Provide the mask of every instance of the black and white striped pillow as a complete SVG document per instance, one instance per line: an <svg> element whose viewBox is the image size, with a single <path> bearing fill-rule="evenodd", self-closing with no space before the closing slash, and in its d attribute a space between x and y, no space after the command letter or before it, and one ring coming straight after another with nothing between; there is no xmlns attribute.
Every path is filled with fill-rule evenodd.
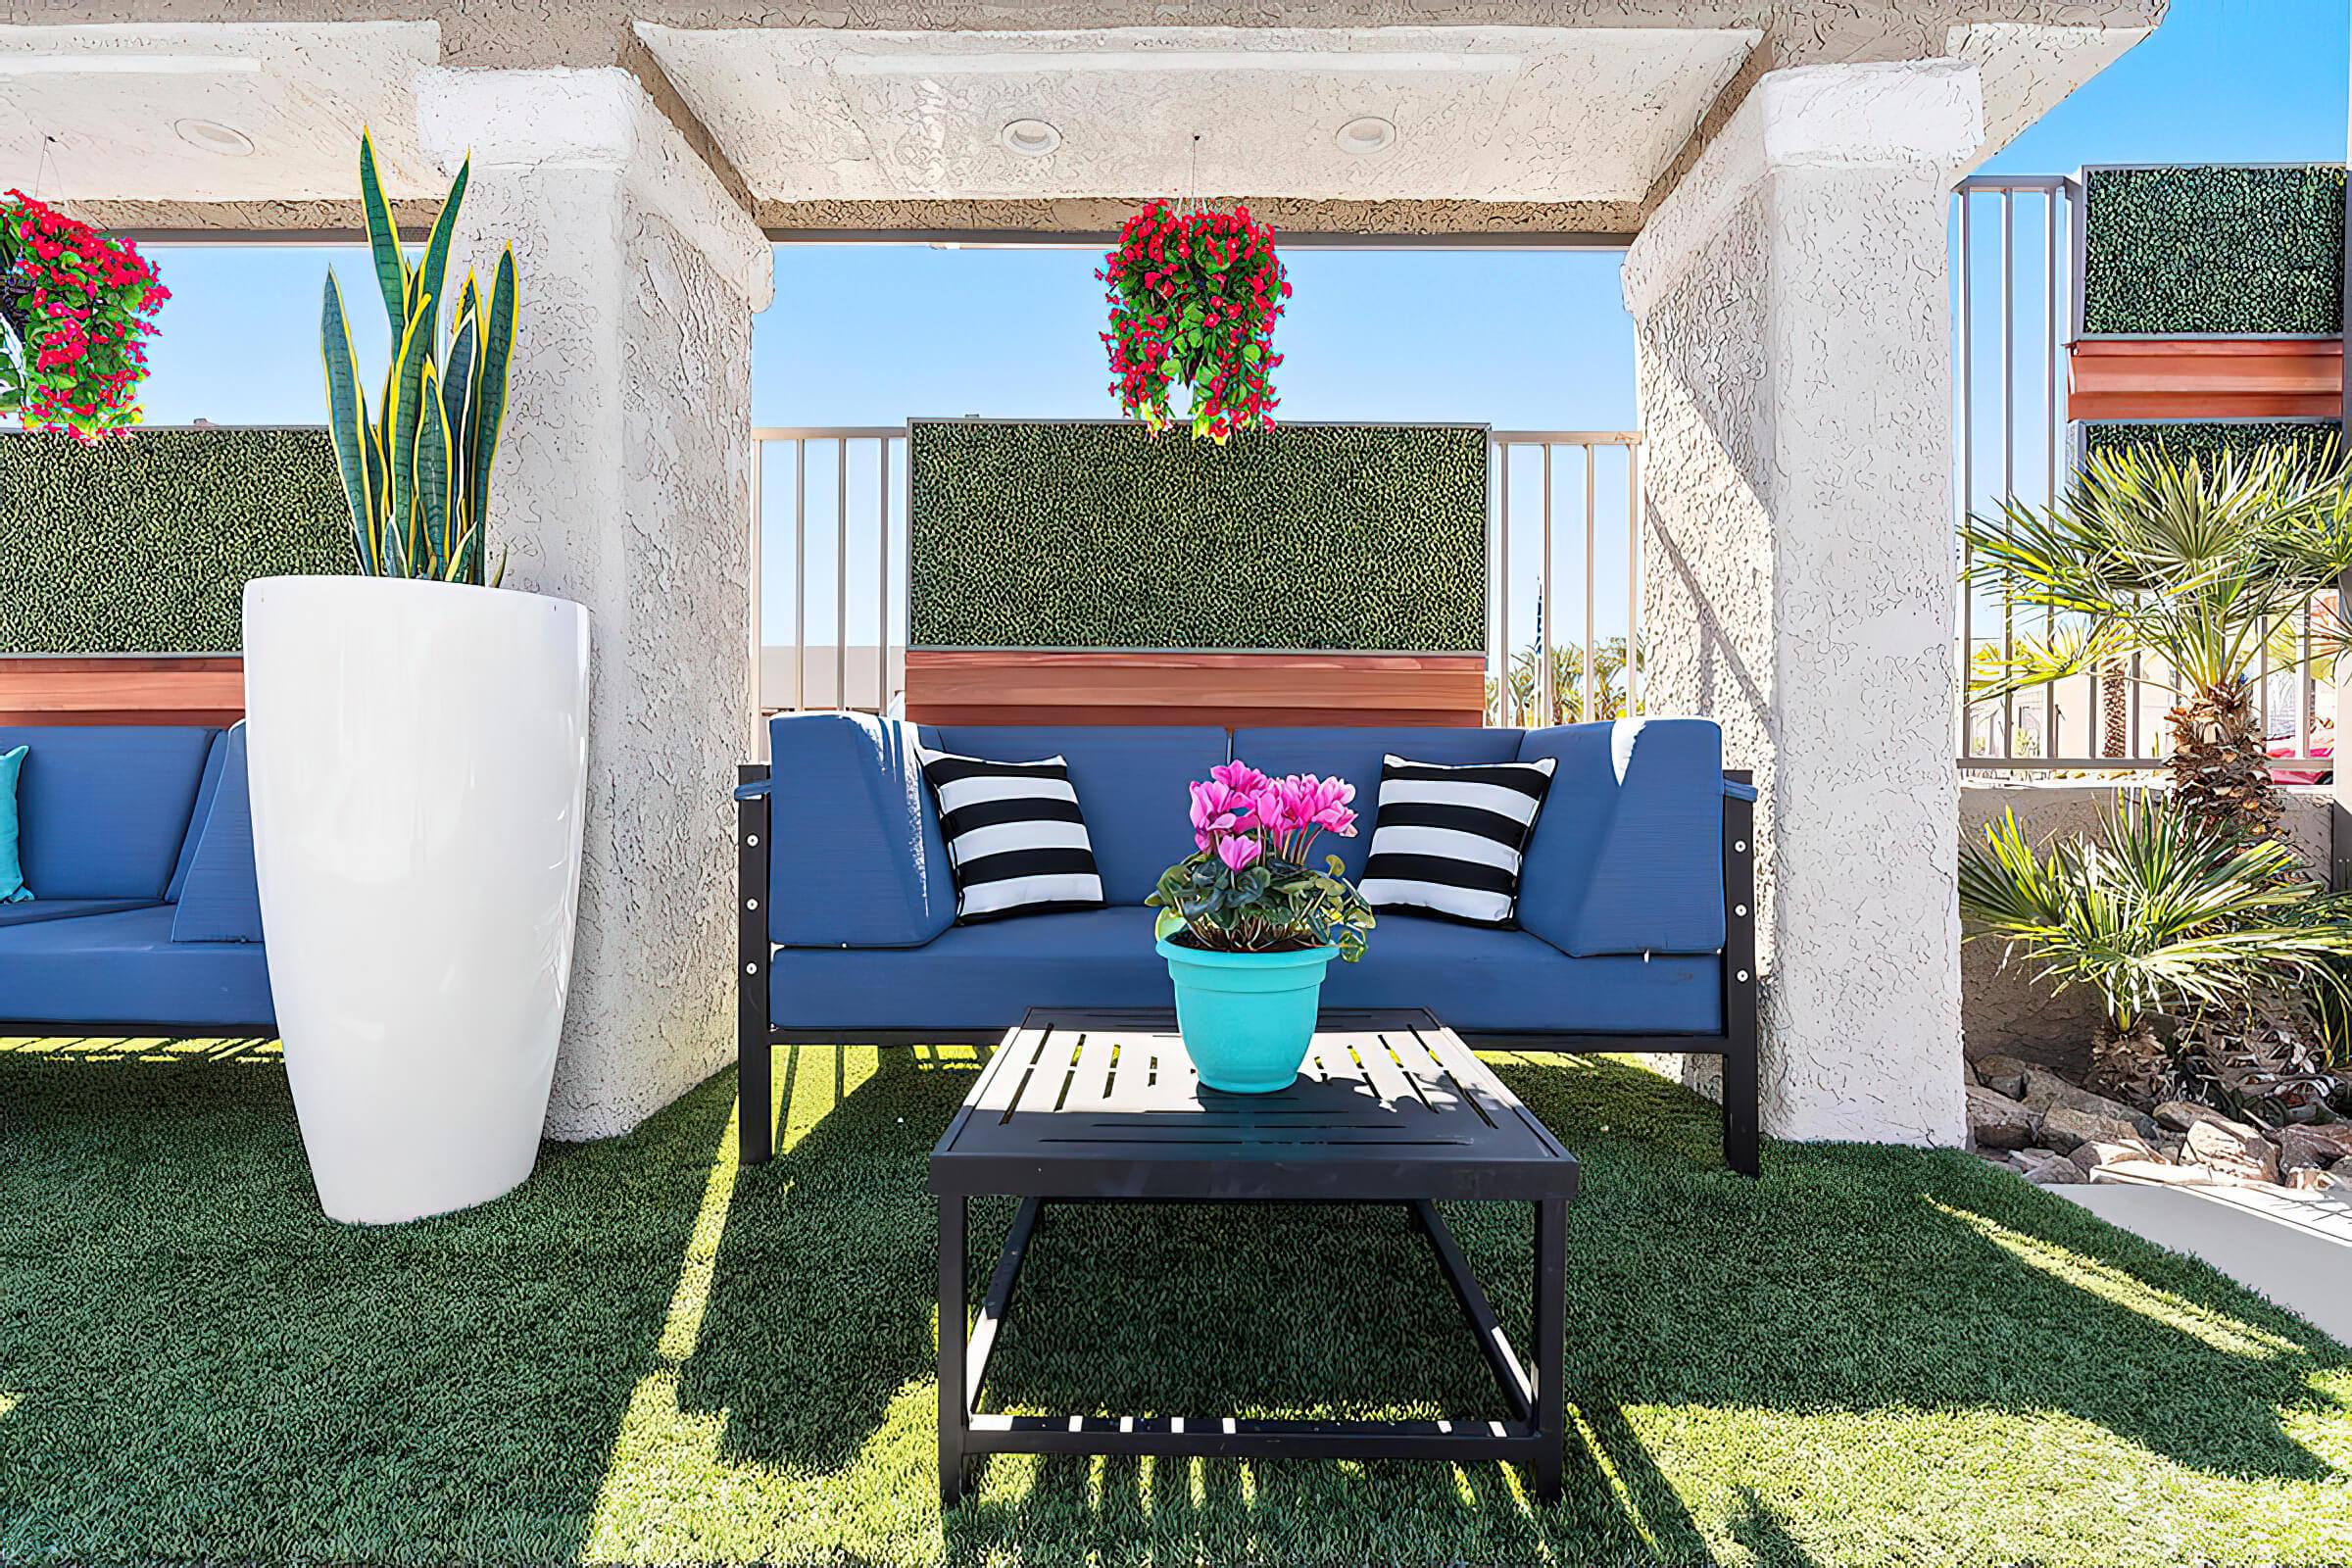
<svg viewBox="0 0 2352 1568"><path fill-rule="evenodd" d="M1524 850L1557 763L1552 760L1455 766L1416 762L1390 754L1384 758L1376 824L1359 891L1372 906L1417 908L1477 924L1507 925L1513 917Z"/></svg>
<svg viewBox="0 0 2352 1568"><path fill-rule="evenodd" d="M917 748L921 768L934 794L957 890L958 919L966 923L1013 915L1103 906L1102 889L1090 841L1064 758L1029 762L1002 762Z"/></svg>

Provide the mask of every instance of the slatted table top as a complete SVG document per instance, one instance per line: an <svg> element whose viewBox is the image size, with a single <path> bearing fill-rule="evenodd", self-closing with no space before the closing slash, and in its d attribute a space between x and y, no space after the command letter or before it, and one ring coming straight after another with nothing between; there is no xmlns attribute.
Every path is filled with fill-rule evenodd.
<svg viewBox="0 0 2352 1568"><path fill-rule="evenodd" d="M1532 1200L1574 1197L1578 1162L1459 1038L1424 1011L1326 1012L1298 1080L1276 1094L1241 1095L1202 1088L1167 1011L1080 1011L1036 1010L998 1047L931 1157L931 1189L938 1194L1186 1200L1402 1200L1417 1199Z"/></svg>

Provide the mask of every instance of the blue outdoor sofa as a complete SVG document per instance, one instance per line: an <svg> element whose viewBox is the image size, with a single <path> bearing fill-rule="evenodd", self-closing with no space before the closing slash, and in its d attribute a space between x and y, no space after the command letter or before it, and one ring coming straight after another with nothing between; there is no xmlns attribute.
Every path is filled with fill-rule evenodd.
<svg viewBox="0 0 2352 1568"><path fill-rule="evenodd" d="M0 752L29 748L19 783L20 858L32 901L0 905L0 1034L268 1035L275 1033L253 859L242 725L226 731L201 727L0 726Z"/></svg>
<svg viewBox="0 0 2352 1568"><path fill-rule="evenodd" d="M1269 774L1334 773L1356 784L1363 830L1352 840L1323 840L1357 876L1368 849L1384 752L1451 764L1555 758L1559 765L1525 858L1517 929L1492 930L1384 910L1360 963L1331 965L1322 995L1326 1008L1424 1008L1470 1041L1516 1049L1721 1054L1727 1160L1750 1175L1757 1169L1756 1009L1753 946L1752 786L1721 768L1721 732L1708 719L1661 718L1522 730L1494 728L930 727L853 713L781 715L770 722L770 765L744 766L739 801L739 1079L746 1105L766 1104L773 1044L853 1040L906 1044L997 1039L1034 1007L1172 1008L1172 990L1144 901L1165 867L1193 852L1186 784L1235 757ZM1007 761L1066 757L1109 907L956 925L956 892L933 803L915 760L916 743ZM769 1158L771 1131L760 1114L740 1117L743 1159Z"/></svg>

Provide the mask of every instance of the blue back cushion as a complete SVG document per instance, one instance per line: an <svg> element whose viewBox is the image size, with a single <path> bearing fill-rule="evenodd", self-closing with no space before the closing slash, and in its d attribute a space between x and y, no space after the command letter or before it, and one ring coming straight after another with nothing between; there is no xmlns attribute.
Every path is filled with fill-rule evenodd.
<svg viewBox="0 0 2352 1568"><path fill-rule="evenodd" d="M910 725L860 713L788 714L771 719L769 935L780 946L913 947L923 945L953 924L956 904L947 856L919 768Z"/></svg>
<svg viewBox="0 0 2352 1568"><path fill-rule="evenodd" d="M1721 733L1712 719L1651 718L1560 726L1524 732L1519 759L1556 758L1558 767L1524 861L1518 918L1523 927L1575 957L1652 953L1715 953L1723 944Z"/></svg>
<svg viewBox="0 0 2352 1568"><path fill-rule="evenodd" d="M263 938L247 780L246 732L242 721L224 736L217 750L220 760L208 808L200 810L191 838L197 846L181 887L172 933L173 942L261 942Z"/></svg>
<svg viewBox="0 0 2352 1568"><path fill-rule="evenodd" d="M38 898L162 900L173 876L216 733L199 727L121 726L0 726L0 752L28 746L19 786L20 853L25 881Z"/></svg>
<svg viewBox="0 0 2352 1568"><path fill-rule="evenodd" d="M1138 905L1155 888L1164 869L1195 853L1187 785L1228 760L1227 732L1223 728L1189 726L922 726L923 744L935 749L1001 761L1036 760L1057 755L1065 757L1109 906ZM936 834L935 810L927 800L925 806Z"/></svg>
<svg viewBox="0 0 2352 1568"><path fill-rule="evenodd" d="M1327 777L1336 775L1355 786L1359 828L1354 839L1321 836L1312 854L1339 854L1348 878L1360 878L1375 825L1383 757L1391 752L1413 760L1451 765L1518 760L1518 730L1448 727L1298 727L1238 729L1234 734L1234 757L1270 776L1309 773Z"/></svg>

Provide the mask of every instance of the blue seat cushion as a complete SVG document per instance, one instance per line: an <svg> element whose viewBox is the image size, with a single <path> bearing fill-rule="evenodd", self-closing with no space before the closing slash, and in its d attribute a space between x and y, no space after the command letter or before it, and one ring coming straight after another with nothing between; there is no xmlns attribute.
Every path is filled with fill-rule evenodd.
<svg viewBox="0 0 2352 1568"><path fill-rule="evenodd" d="M178 861L216 732L198 727L122 726L0 726L0 752L28 746L20 783L20 852L25 881L39 898L161 900Z"/></svg>
<svg viewBox="0 0 2352 1568"><path fill-rule="evenodd" d="M1152 909L1115 907L952 928L919 950L788 950L772 955L771 1022L791 1029L993 1029L1016 1025L1030 1007L1172 1007L1173 997L1164 962L1152 948ZM1332 963L1325 982L1324 1004L1336 1007L1418 1007L1461 1030L1512 1032L1714 1033L1721 1022L1719 967L1712 956L1570 958L1532 935L1390 914L1382 918L1359 964Z"/></svg>
<svg viewBox="0 0 2352 1568"><path fill-rule="evenodd" d="M1000 761L1031 761L1062 755L1089 832L1105 901L1111 905L1141 905L1167 867L1195 854L1188 786L1229 759L1227 735L1223 728L1193 726L925 726L919 730L925 747ZM936 832L936 806L925 804Z"/></svg>
<svg viewBox="0 0 2352 1568"><path fill-rule="evenodd" d="M862 713L782 715L770 720L771 794L769 930L772 941L791 946L918 947L945 931L956 918L956 899L944 845L915 755L913 726Z"/></svg>
<svg viewBox="0 0 2352 1568"><path fill-rule="evenodd" d="M36 900L32 902L0 905L0 928L96 914L110 913L152 906L155 901L123 900Z"/></svg>
<svg viewBox="0 0 2352 1568"><path fill-rule="evenodd" d="M0 928L0 1018L79 1025L116 1024L270 1026L273 1016L264 947L252 943L173 943L171 933L175 910L166 904L147 907Z"/></svg>
<svg viewBox="0 0 2352 1568"><path fill-rule="evenodd" d="M1466 1032L1685 1033L1713 1034L1721 1028L1720 962L1713 956L1571 957L1525 930L1497 930L1384 910L1357 964L1334 962L1327 971L1322 1003L1333 1007L1423 1007L1447 1025Z"/></svg>
<svg viewBox="0 0 2352 1568"><path fill-rule="evenodd" d="M248 786L245 726L240 722L221 739L221 764L208 809L201 813L192 835L199 844L183 882L172 934L174 942L261 942L263 934Z"/></svg>
<svg viewBox="0 0 2352 1568"><path fill-rule="evenodd" d="M1348 878L1360 879L1374 827L1384 756L1392 753L1412 760L1451 765L1517 760L1520 731L1464 727L1325 727L1243 728L1233 734L1233 757L1273 777L1303 773L1344 778L1357 789L1352 805L1360 819L1354 838L1321 837L1312 853L1318 858L1326 853L1339 855Z"/></svg>
<svg viewBox="0 0 2352 1568"><path fill-rule="evenodd" d="M1556 759L1557 767L1523 862L1519 924L1574 957L1653 954L1709 954L1721 950L1725 937L1722 857L1722 745L1720 728L1710 719L1638 718L1528 730L1520 744L1520 760Z"/></svg>
<svg viewBox="0 0 2352 1568"><path fill-rule="evenodd" d="M913 950L782 949L772 955L771 1022L779 1028L906 1029L985 1029L1016 1025L1030 1007L1173 1007L1173 994L1164 961L1152 948L1153 909L1133 906L1047 914L952 927L926 946Z"/></svg>

